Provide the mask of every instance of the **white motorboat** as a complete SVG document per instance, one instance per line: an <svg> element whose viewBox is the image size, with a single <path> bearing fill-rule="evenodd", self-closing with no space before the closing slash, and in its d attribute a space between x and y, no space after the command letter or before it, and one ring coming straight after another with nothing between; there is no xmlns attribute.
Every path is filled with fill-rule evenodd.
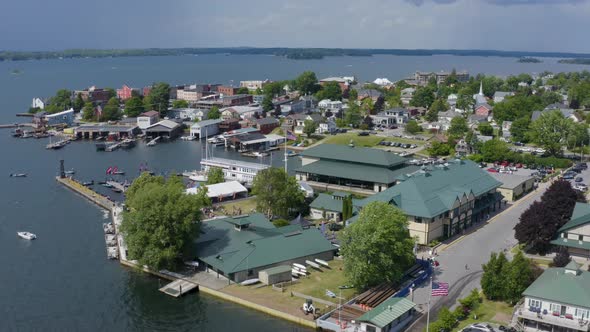
<svg viewBox="0 0 590 332"><path fill-rule="evenodd" d="M186 171L181 174L185 177L188 177L190 180L198 182L206 182L207 180L207 173L203 171L198 171L194 170L196 171Z"/></svg>
<svg viewBox="0 0 590 332"><path fill-rule="evenodd" d="M33 240L37 238L38 237L34 234L29 232L17 232L17 235L22 238L25 239L29 240Z"/></svg>

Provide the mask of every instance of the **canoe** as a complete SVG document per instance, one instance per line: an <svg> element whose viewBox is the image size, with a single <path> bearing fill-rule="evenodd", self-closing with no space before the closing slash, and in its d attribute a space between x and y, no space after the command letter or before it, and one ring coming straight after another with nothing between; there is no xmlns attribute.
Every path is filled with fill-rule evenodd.
<svg viewBox="0 0 590 332"><path fill-rule="evenodd" d="M316 269L320 269L320 265L314 262L307 260L306 259L305 263L310 266Z"/></svg>
<svg viewBox="0 0 590 332"><path fill-rule="evenodd" d="M245 286L255 284L261 281L257 278L253 278L255 279L249 279L244 281L240 283L240 285Z"/></svg>
<svg viewBox="0 0 590 332"><path fill-rule="evenodd" d="M321 265L326 266L324 267L329 267L329 264L325 261L317 258L315 259L314 260L314 261Z"/></svg>
<svg viewBox="0 0 590 332"><path fill-rule="evenodd" d="M302 265L303 264L293 263L293 266L302 270L306 270L306 266Z"/></svg>

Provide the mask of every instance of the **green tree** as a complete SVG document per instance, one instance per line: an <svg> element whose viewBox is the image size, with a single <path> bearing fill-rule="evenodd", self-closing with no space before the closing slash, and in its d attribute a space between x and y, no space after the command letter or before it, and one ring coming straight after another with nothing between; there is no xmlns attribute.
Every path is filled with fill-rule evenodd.
<svg viewBox="0 0 590 332"><path fill-rule="evenodd" d="M314 93L318 91L320 87L316 76L314 72L310 71L305 71L295 79L294 84L295 89L299 90L303 94L309 95Z"/></svg>
<svg viewBox="0 0 590 332"><path fill-rule="evenodd" d="M588 127L585 123L577 123L571 122L570 124L571 128L567 133L566 141L568 149L578 148L582 146L588 145L589 142Z"/></svg>
<svg viewBox="0 0 590 332"><path fill-rule="evenodd" d="M430 146L427 150L430 156L434 157L439 156L447 156L451 154L453 149L452 148L448 143L444 143L437 141L433 141Z"/></svg>
<svg viewBox="0 0 590 332"><path fill-rule="evenodd" d="M282 95L284 92L283 88L285 84L285 82L278 81L276 82L271 82L265 85L263 89L264 89L264 93L266 96L270 96L271 98L280 95Z"/></svg>
<svg viewBox="0 0 590 332"><path fill-rule="evenodd" d="M201 217L200 209L210 204L205 190L201 190L195 195L187 195L181 180L176 177L172 177L165 181L162 177L153 177L146 172L137 178L126 193L126 205L127 211L124 212L121 230L127 244L128 258L138 260L140 265L146 265L153 270L172 269L182 260L182 254L194 238L198 235L199 224Z"/></svg>
<svg viewBox="0 0 590 332"><path fill-rule="evenodd" d="M279 218L272 221L273 225L278 228L283 227L291 225L290 224L288 220Z"/></svg>
<svg viewBox="0 0 590 332"><path fill-rule="evenodd" d="M395 283L400 280L407 268L413 265L415 261L413 251L414 241L409 235L407 218L402 211L390 204L383 202L371 202L362 209L357 220L351 225L345 228L340 235L341 252L344 257L344 272L349 282L359 289L364 289L385 282Z"/></svg>
<svg viewBox="0 0 590 332"><path fill-rule="evenodd" d="M247 87L241 87L236 90L236 94L248 94L250 93Z"/></svg>
<svg viewBox="0 0 590 332"><path fill-rule="evenodd" d="M431 106L435 100L434 91L431 87L421 87L416 90L414 94L410 103L411 106L422 107L427 108Z"/></svg>
<svg viewBox="0 0 590 332"><path fill-rule="evenodd" d="M172 107L175 108L187 108L189 105L188 101L184 100L177 99L172 102Z"/></svg>
<svg viewBox="0 0 590 332"><path fill-rule="evenodd" d="M145 110L155 110L159 112L161 117L165 117L167 112L169 103L170 93L170 86L166 83L161 82L153 85L152 89L149 95L144 98Z"/></svg>
<svg viewBox="0 0 590 332"><path fill-rule="evenodd" d="M474 101L472 96L470 95L462 95L464 94L460 95L459 96L456 103L456 108L463 110L470 110L472 109L474 105Z"/></svg>
<svg viewBox="0 0 590 332"><path fill-rule="evenodd" d="M351 195L347 195L343 200L342 216L342 220L345 221L349 219L353 216L353 206L352 197Z"/></svg>
<svg viewBox="0 0 590 332"><path fill-rule="evenodd" d="M272 101L272 97L268 95L266 95L263 99L262 103L262 107L265 112L269 112L273 110L274 109L274 105Z"/></svg>
<svg viewBox="0 0 590 332"><path fill-rule="evenodd" d="M525 143L529 141L529 135L530 117L522 117L513 121L510 130L511 135L513 141L521 142Z"/></svg>
<svg viewBox="0 0 590 332"><path fill-rule="evenodd" d="M344 111L344 120L346 125L352 125L350 126L355 127L359 126L362 119L360 108L356 103L350 103L349 108Z"/></svg>
<svg viewBox="0 0 590 332"><path fill-rule="evenodd" d="M572 129L573 122L569 119L564 118L560 111L545 112L536 120L531 125L531 133L533 141L540 145L552 156L561 155L562 147L566 146L568 134Z"/></svg>
<svg viewBox="0 0 590 332"><path fill-rule="evenodd" d="M448 108L448 104L444 101L440 99L438 99L431 103L428 111L426 115L426 120L430 122L434 122L438 120L438 113L441 112L445 112Z"/></svg>
<svg viewBox="0 0 590 332"><path fill-rule="evenodd" d="M271 167L258 172L254 179L252 187L252 192L256 197L257 210L263 212L269 216L279 216L285 218L301 207L305 199L304 194L294 177L289 175L281 168Z"/></svg>
<svg viewBox="0 0 590 332"><path fill-rule="evenodd" d="M46 105L45 110L46 112L51 114L60 112L68 109L72 107L72 99L71 101L72 92L65 89L61 89L57 91L55 96L51 97L48 101L48 105Z"/></svg>
<svg viewBox="0 0 590 332"><path fill-rule="evenodd" d="M484 161L488 162L492 162L501 161L507 158L510 152L507 143L498 139L493 139L485 142L481 144L480 148L480 152L482 155Z"/></svg>
<svg viewBox="0 0 590 332"><path fill-rule="evenodd" d="M513 305L517 303L522 298L522 294L526 289L534 280L534 275L531 261L519 250L503 272L505 279L505 293L504 300Z"/></svg>
<svg viewBox="0 0 590 332"><path fill-rule="evenodd" d="M307 136L309 138L316 132L317 128L317 124L312 120L305 120L304 122L304 126L303 131Z"/></svg>
<svg viewBox="0 0 590 332"><path fill-rule="evenodd" d="M110 121L117 120L121 118L121 113L119 107L119 102L117 98L116 97L112 97L107 103L103 109L100 121Z"/></svg>
<svg viewBox="0 0 590 332"><path fill-rule="evenodd" d="M443 331L448 332L453 330L457 323L457 318L455 314L448 309L450 308L443 306L439 311L437 320L429 325L431 331L441 332Z"/></svg>
<svg viewBox="0 0 590 332"><path fill-rule="evenodd" d="M317 99L319 100L328 99L334 101L343 99L342 98L342 91L339 84L336 82L326 82L328 83L324 84L316 94Z"/></svg>
<svg viewBox="0 0 590 332"><path fill-rule="evenodd" d="M72 106L73 106L74 110L77 112L81 111L84 106L85 103L82 97L81 93L78 93L75 98Z"/></svg>
<svg viewBox="0 0 590 332"><path fill-rule="evenodd" d="M352 101L356 101L358 98L358 91L354 89L350 89L348 93L348 98L349 102Z"/></svg>
<svg viewBox="0 0 590 332"><path fill-rule="evenodd" d="M223 183L225 181L224 174L222 169L218 167L211 167L207 173L207 184L210 185L219 183Z"/></svg>
<svg viewBox="0 0 590 332"><path fill-rule="evenodd" d="M208 119L219 119L221 116L221 114L218 106L213 106L208 113L207 116Z"/></svg>
<svg viewBox="0 0 590 332"><path fill-rule="evenodd" d="M464 117L458 116L460 117L454 117L451 121L450 126L447 132L449 136L457 137L461 137L466 133L468 132L469 128L467 122L467 121Z"/></svg>
<svg viewBox="0 0 590 332"><path fill-rule="evenodd" d="M90 102L86 102L82 110L82 116L85 121L92 121L94 117L94 107L92 103Z"/></svg>
<svg viewBox="0 0 590 332"><path fill-rule="evenodd" d="M478 125L478 131L482 134L480 135L488 136L492 136L493 134L493 127L487 122L483 122Z"/></svg>
<svg viewBox="0 0 590 332"><path fill-rule="evenodd" d="M414 134L418 133L422 131L422 127L418 124L416 120L409 120L405 127L405 131L410 134Z"/></svg>
<svg viewBox="0 0 590 332"><path fill-rule="evenodd" d="M482 265L483 273L481 281L482 289L487 299L492 300L502 300L505 298L506 290L506 280L507 276L504 274L509 263L504 253L502 251L498 254L492 251L490 259L487 263Z"/></svg>
<svg viewBox="0 0 590 332"><path fill-rule="evenodd" d="M133 97L128 99L125 103L125 110L124 108L125 114L129 117L136 117L140 115L143 111L144 109L144 105L142 100L138 97Z"/></svg>

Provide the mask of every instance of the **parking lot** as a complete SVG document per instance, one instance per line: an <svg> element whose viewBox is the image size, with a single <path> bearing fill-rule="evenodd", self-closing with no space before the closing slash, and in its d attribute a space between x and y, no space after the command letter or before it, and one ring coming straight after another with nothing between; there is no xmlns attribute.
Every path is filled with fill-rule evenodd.
<svg viewBox="0 0 590 332"><path fill-rule="evenodd" d="M573 188L581 191L586 192L588 188L587 185L587 180L590 179L590 170L589 172L586 162L581 164L577 164L571 169L566 172L562 175L562 178L570 182Z"/></svg>

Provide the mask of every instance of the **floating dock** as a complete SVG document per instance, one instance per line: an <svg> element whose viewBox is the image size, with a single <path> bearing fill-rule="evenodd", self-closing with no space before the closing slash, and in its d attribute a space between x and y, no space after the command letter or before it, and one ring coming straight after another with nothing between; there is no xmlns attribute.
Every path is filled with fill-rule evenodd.
<svg viewBox="0 0 590 332"><path fill-rule="evenodd" d="M177 298L199 287L197 284L187 280L183 279L177 279L170 283L159 289L162 292L166 294Z"/></svg>

